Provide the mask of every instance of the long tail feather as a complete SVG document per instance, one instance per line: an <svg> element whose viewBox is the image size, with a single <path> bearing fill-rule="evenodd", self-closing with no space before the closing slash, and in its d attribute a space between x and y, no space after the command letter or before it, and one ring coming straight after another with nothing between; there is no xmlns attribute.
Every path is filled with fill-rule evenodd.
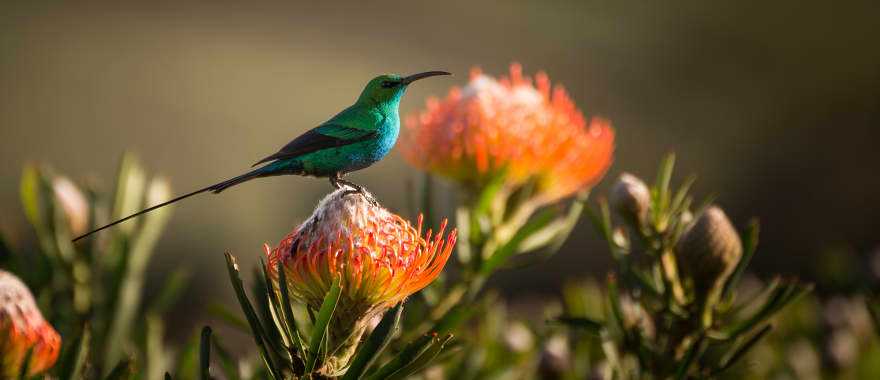
<svg viewBox="0 0 880 380"><path fill-rule="evenodd" d="M198 194L210 191L216 194L228 188L255 178L257 178L263 175L263 167L250 172L210 186L182 195L170 200L150 207L90 231L71 240L75 242L98 232L141 215L148 213L152 211L177 202Z"/></svg>

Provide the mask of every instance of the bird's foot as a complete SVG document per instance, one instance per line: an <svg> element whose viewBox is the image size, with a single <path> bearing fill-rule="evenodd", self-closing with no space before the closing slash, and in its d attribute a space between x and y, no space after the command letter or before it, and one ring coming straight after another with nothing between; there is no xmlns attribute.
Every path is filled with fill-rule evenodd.
<svg viewBox="0 0 880 380"><path fill-rule="evenodd" d="M379 206L378 202L372 194L366 191L364 187L359 185L352 182L341 179L336 179L334 185L343 185L336 188L341 188L344 186L351 188L345 190L343 195L358 194L364 197L370 203L375 206Z"/></svg>

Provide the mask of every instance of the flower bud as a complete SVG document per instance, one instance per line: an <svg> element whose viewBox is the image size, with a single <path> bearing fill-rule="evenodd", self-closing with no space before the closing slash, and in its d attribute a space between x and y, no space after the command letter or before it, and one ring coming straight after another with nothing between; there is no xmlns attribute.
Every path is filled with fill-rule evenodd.
<svg viewBox="0 0 880 380"><path fill-rule="evenodd" d="M89 206L85 197L82 193L72 181L65 177L56 177L52 182L52 186L56 201L60 205L68 224L68 228L72 236L77 236L87 231L89 219Z"/></svg>
<svg viewBox="0 0 880 380"><path fill-rule="evenodd" d="M339 278L342 293L328 331L328 352L333 354L325 360L319 372L328 377L335 377L344 373L364 331L372 318L426 286L440 274L455 244L456 232L451 233L444 240L445 220L436 235L430 231L422 235L422 218L415 227L399 216L392 213L358 193L352 194L347 189L340 189L330 194L321 201L310 218L282 240L275 249L265 248L268 259L267 268L275 289L279 291L277 270L279 262L285 272L286 284L290 296L315 310L319 309L333 282Z"/></svg>
<svg viewBox="0 0 880 380"><path fill-rule="evenodd" d="M512 351L518 353L523 353L533 348L534 340L533 334L529 328L522 322L514 322L509 325L507 331L505 331L503 336L506 346Z"/></svg>
<svg viewBox="0 0 880 380"><path fill-rule="evenodd" d="M560 379L566 371L571 365L571 353L567 338L563 335L554 335L547 340L541 353L539 364L539 370L540 378L547 379Z"/></svg>
<svg viewBox="0 0 880 380"><path fill-rule="evenodd" d="M739 236L721 208L713 205L706 209L693 224L683 234L676 247L679 270L687 278L692 280L695 293L698 299L704 301L711 294L718 291L740 260L742 253L742 244Z"/></svg>
<svg viewBox="0 0 880 380"><path fill-rule="evenodd" d="M645 183L637 177L628 173L623 173L614 185L610 194L610 202L612 207L622 216L636 222L640 225L644 223L647 217L650 206L650 191Z"/></svg>
<svg viewBox="0 0 880 380"><path fill-rule="evenodd" d="M0 378L17 378L27 353L31 352L28 368L28 375L34 376L45 371L53 365L57 359L61 344L61 338L54 328L45 321L36 305L32 295L24 283L11 273L0 270Z"/></svg>

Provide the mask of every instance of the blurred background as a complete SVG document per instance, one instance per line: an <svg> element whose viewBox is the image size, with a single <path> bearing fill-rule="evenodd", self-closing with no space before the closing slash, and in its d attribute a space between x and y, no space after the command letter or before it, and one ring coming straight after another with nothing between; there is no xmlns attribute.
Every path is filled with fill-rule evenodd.
<svg viewBox="0 0 880 380"><path fill-rule="evenodd" d="M453 71L457 76L420 82L409 90L401 106L403 115L419 111L428 95L445 95L451 85L463 85L475 64L491 75L505 74L511 61L521 62L528 74L544 69L555 83L563 83L586 115L611 118L618 134L615 165L592 196L604 195L610 182L624 170L649 178L664 152L677 152L679 181L685 173L697 173L696 194L714 195L740 228L753 216L762 219L762 240L753 269L796 275L818 283L820 290L845 284L852 271L868 272L867 258L880 248L877 214L880 209L880 165L876 150L880 120L880 30L877 26L878 5L872 1L818 2L760 2L498 1L451 1L420 4L404 1L353 2L343 5L317 1L246 4L240 2L119 4L112 2L3 1L0 10L0 229L18 246L33 243L18 201L18 179L24 162L44 162L80 181L97 184L110 192L121 153L135 151L149 170L169 178L177 194L231 177L351 103L371 76L384 72L409 73L434 69ZM158 248L147 285L163 281L170 267L191 267L194 280L178 310L189 316L176 327L189 331L204 315L202 306L211 301L233 302L221 253L231 251L251 266L260 255L262 242L273 244L306 217L328 188L326 180L285 177L256 181L216 196L201 196L180 204ZM585 219L560 253L541 265L501 273L493 285L519 300L557 293L562 280L587 273L603 274L611 265L603 243ZM388 159L350 178L369 187L389 208L405 211L407 183L421 177L394 152ZM440 206L452 204L451 187L441 186Z"/></svg>

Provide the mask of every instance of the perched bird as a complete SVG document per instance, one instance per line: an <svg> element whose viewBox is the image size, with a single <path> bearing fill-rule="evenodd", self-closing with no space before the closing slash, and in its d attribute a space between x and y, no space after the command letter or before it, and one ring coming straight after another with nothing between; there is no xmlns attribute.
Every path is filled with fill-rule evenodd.
<svg viewBox="0 0 880 380"><path fill-rule="evenodd" d="M143 210L93 230L75 238L74 242L102 230L151 211L204 192L219 193L228 188L256 178L283 175L297 175L321 177L328 177L332 186L338 189L344 185L363 193L363 188L342 178L347 173L366 168L385 157L396 143L399 134L400 124L398 109L400 101L408 85L417 80L437 75L452 75L444 71L429 71L404 77L397 75L383 75L373 78L366 86L355 103L325 122L294 139L277 152L262 159L252 166L264 165L237 177L197 190Z"/></svg>

